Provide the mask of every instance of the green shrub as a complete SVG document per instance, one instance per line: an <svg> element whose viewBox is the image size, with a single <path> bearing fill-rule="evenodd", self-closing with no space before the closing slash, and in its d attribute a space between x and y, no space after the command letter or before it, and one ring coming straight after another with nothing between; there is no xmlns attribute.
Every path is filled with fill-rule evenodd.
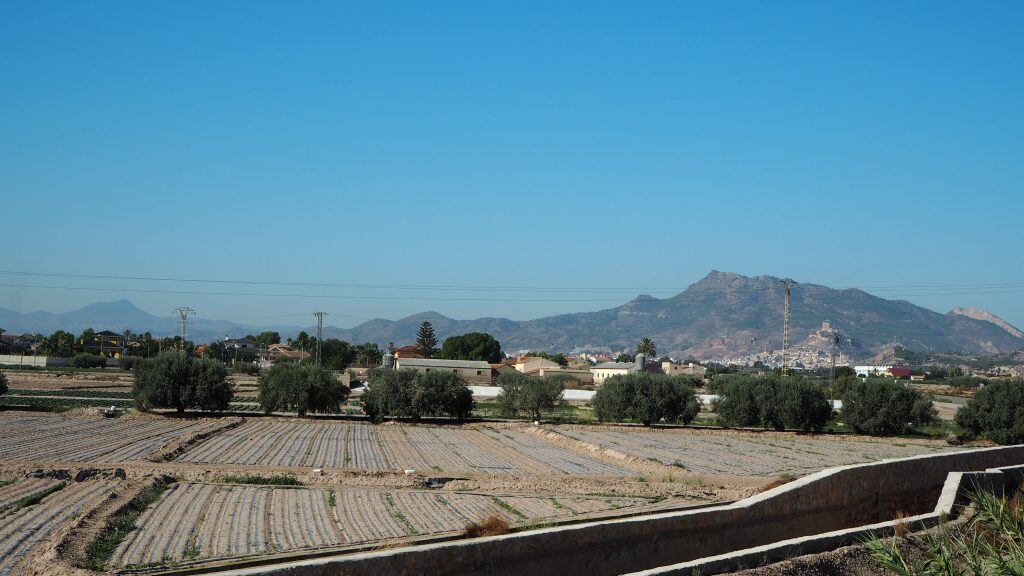
<svg viewBox="0 0 1024 576"><path fill-rule="evenodd" d="M146 363L149 359L139 356L121 356L118 361L120 369L132 371Z"/></svg>
<svg viewBox="0 0 1024 576"><path fill-rule="evenodd" d="M446 416L459 420L469 417L474 405L472 395L464 380L457 373L445 372L430 372L420 373L410 370L381 369L373 373L367 390L362 397L364 413L377 423L388 417L410 418L417 420L425 416Z"/></svg>
<svg viewBox="0 0 1024 576"><path fill-rule="evenodd" d="M541 411L552 411L560 400L565 389L564 380L560 378L541 378L517 372L508 372L500 375L497 382L503 392L496 398L502 415L506 417L514 417L524 413L529 414L533 420L539 421L541 417Z"/></svg>
<svg viewBox="0 0 1024 576"><path fill-rule="evenodd" d="M700 410L700 403L687 379L647 373L637 373L610 377L598 389L592 402L596 416L601 421L636 421L648 426L661 422L690 424Z"/></svg>
<svg viewBox="0 0 1024 576"><path fill-rule="evenodd" d="M136 367L133 394L137 405L141 408L174 408L180 413L186 409L195 408L208 411L221 411L228 408L233 394L230 385L226 382L227 370L223 364L215 360L191 358L182 352L172 350L161 353L150 362L143 363Z"/></svg>
<svg viewBox="0 0 1024 576"><path fill-rule="evenodd" d="M231 368L233 372L240 374L251 375L256 375L260 373L260 368L255 362L236 362Z"/></svg>
<svg viewBox="0 0 1024 576"><path fill-rule="evenodd" d="M277 363L259 378L259 392L258 401L265 412L269 414L274 411L294 411L300 416L304 416L308 413L340 413L350 390L329 370L320 366L291 363Z"/></svg>
<svg viewBox="0 0 1024 576"><path fill-rule="evenodd" d="M1019 380L1005 381L997 381L990 383L978 391L968 403L957 412L955 421L964 431L966 436L973 437L983 436L999 444L1024 444L1024 381Z"/></svg>
<svg viewBox="0 0 1024 576"><path fill-rule="evenodd" d="M267 485L274 486L300 486L304 484L292 475L286 474L281 474L267 477L253 474L243 474L239 475L226 475L220 480L224 483L235 484Z"/></svg>
<svg viewBox="0 0 1024 576"><path fill-rule="evenodd" d="M104 368L106 365L106 359L103 357L98 355L87 353L80 353L73 356L71 363L74 368Z"/></svg>
<svg viewBox="0 0 1024 576"><path fill-rule="evenodd" d="M989 384L989 380L985 378L974 376L956 376L949 378L948 383L949 385L958 389L975 389L980 386Z"/></svg>
<svg viewBox="0 0 1024 576"><path fill-rule="evenodd" d="M937 415L929 400L916 390L892 380L880 379L868 379L854 384L846 390L843 400L843 409L841 415L843 422L859 433L882 436L904 434L910 425L924 425L933 423Z"/></svg>
<svg viewBox="0 0 1024 576"><path fill-rule="evenodd" d="M8 380L6 376L3 372L0 372L0 395L5 395L8 391Z"/></svg>
<svg viewBox="0 0 1024 576"><path fill-rule="evenodd" d="M411 418L414 414L412 406L412 388L418 372L411 370L377 369L370 372L369 377L369 384L362 397L363 410L369 418L375 422L379 422L388 417Z"/></svg>

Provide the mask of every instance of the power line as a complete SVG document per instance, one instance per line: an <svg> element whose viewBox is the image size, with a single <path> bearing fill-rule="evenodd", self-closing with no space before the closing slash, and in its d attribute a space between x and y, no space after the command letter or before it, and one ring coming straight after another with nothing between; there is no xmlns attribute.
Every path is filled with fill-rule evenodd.
<svg viewBox="0 0 1024 576"><path fill-rule="evenodd" d="M3 275L85 279L99 279L110 280L226 284L268 286L316 287L323 288L352 288L375 289L461 291L504 292L580 292L584 293L603 292L656 292L675 293L679 291L676 287L651 288L633 287L590 287L584 288L576 287L508 286L465 285L398 284L346 283L301 282L188 278L100 275L0 270Z"/></svg>
<svg viewBox="0 0 1024 576"><path fill-rule="evenodd" d="M411 296L404 297L328 294L263 293L248 292L194 291L96 287L19 284L4 284L0 283L0 287L51 289L82 291L161 294L223 296L248 297L275 297L354 300L409 301L498 302L614 302L621 303L623 298L500 298Z"/></svg>

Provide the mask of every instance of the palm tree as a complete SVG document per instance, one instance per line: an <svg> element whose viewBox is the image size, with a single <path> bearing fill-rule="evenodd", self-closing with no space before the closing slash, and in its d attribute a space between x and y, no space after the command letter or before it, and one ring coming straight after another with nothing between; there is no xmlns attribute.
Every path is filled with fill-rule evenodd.
<svg viewBox="0 0 1024 576"><path fill-rule="evenodd" d="M643 353L650 358L656 357L656 347L653 341L648 337L642 338L637 347L637 354Z"/></svg>

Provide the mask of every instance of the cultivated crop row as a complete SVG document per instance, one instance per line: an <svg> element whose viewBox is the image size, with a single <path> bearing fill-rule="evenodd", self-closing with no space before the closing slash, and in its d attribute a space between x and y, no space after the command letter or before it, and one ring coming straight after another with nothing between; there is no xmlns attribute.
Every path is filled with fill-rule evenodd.
<svg viewBox="0 0 1024 576"><path fill-rule="evenodd" d="M175 437L204 429L207 425L182 420L151 418L113 419L99 419L25 415L5 415L0 421L0 436L5 439L0 445L0 460L29 460L117 462L138 459L166 444Z"/></svg>
<svg viewBox="0 0 1024 576"><path fill-rule="evenodd" d="M605 475L625 476L636 475L632 471L566 449L535 436L512 429L496 430L485 428L454 428L423 426L404 426L384 427L361 423L305 422L260 419L249 421L237 428L220 433L192 448L177 459L182 462L339 468L380 471L409 469L483 473Z"/></svg>
<svg viewBox="0 0 1024 576"><path fill-rule="evenodd" d="M103 480L90 480L80 483L74 483L49 495L37 504L10 511L0 518L0 576L12 575L22 573L18 565L53 532L63 526L78 514L88 504L99 500L115 486L115 482Z"/></svg>
<svg viewBox="0 0 1024 576"><path fill-rule="evenodd" d="M564 435L643 458L650 458L667 465L677 465L698 473L721 474L743 476L773 476L782 473L803 474L834 466L941 451L949 448L937 443L833 439L820 436L801 437L789 434L757 434L679 430L652 431L570 428L558 430Z"/></svg>
<svg viewBox="0 0 1024 576"><path fill-rule="evenodd" d="M116 566L139 565L155 562L251 556L282 551L371 544L387 541L450 533L461 533L469 522L477 522L495 514L503 516L512 524L568 518L578 514L646 504L645 500L628 498L499 496L476 494L336 488L275 487L182 483L174 486L135 522L137 527L113 554L111 564Z"/></svg>
<svg viewBox="0 0 1024 576"><path fill-rule="evenodd" d="M12 507L20 500L42 492L59 484L59 481L51 478L25 478L23 479L18 479L9 484L0 487L0 513Z"/></svg>

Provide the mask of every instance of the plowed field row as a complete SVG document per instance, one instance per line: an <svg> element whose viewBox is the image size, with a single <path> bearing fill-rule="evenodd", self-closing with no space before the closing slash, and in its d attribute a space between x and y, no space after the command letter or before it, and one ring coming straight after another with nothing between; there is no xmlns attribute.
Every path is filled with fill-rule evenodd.
<svg viewBox="0 0 1024 576"><path fill-rule="evenodd" d="M61 527L75 516L88 504L99 500L116 485L116 482L101 480L91 480L80 483L74 483L46 497L38 504L19 509L0 516L0 576L19 574L18 564L23 560L54 531Z"/></svg>
<svg viewBox="0 0 1024 576"><path fill-rule="evenodd" d="M140 459L177 437L206 429L210 424L182 420L153 418L113 419L98 419L49 416L35 416L5 415L0 420L0 436L5 440L0 446L0 460L45 460L75 462L87 461L113 463Z"/></svg>
<svg viewBox="0 0 1024 576"><path fill-rule="evenodd" d="M834 466L945 451L954 449L937 442L909 441L896 443L884 441L858 440L836 440L825 437L802 437L791 435L757 434L742 434L723 432L699 433L683 430L661 430L657 431L590 429L571 428L556 430L569 437L621 451L638 457L653 459L667 465L680 465L694 472L743 476L772 476L784 473L805 474Z"/></svg>
<svg viewBox="0 0 1024 576"><path fill-rule="evenodd" d="M174 486L136 522L137 527L114 553L110 563L118 567L171 560L227 558L293 550L374 543L411 537L461 532L469 522L482 520L493 514L502 515L512 524L572 517L577 514L647 504L643 499L582 497L560 498L520 496L490 496L477 494L418 491L389 491L364 489L280 488L183 483Z"/></svg>
<svg viewBox="0 0 1024 576"><path fill-rule="evenodd" d="M331 467L358 470L389 471L408 469L488 473L603 476L635 476L636 472L571 451L532 435L514 430L500 430L485 428L447 428L423 426L376 426L361 423L303 422L261 419L249 421L239 427L213 436L178 457L180 462L308 467Z"/></svg>

